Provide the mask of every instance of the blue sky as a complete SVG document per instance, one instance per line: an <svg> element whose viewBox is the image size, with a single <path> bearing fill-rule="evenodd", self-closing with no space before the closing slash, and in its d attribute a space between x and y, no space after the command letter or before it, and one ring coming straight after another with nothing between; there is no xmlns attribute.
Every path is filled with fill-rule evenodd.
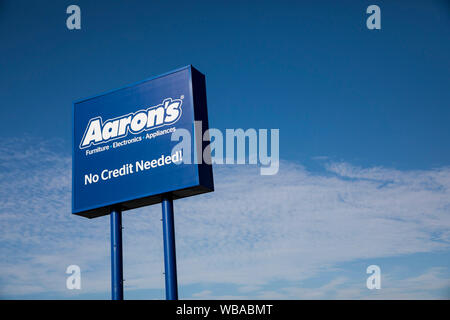
<svg viewBox="0 0 450 320"><path fill-rule="evenodd" d="M206 74L210 126L216 128L280 128L280 172L264 178L254 166L215 166L216 192L175 202L180 298L309 298L328 299L351 298L450 298L450 193L449 107L450 95L450 7L446 1L196 1L192 2L154 1L0 1L0 220L0 298L109 298L109 217L87 220L70 214L71 102L191 64ZM160 209L159 205L124 213L125 298L164 299ZM82 291L68 291L65 287L67 265L79 264L82 271ZM81 6L82 30L70 32L66 27L66 7L72 3ZM370 291L365 286L367 265L378 264L382 271L382 290ZM381 7L382 30L367 30L365 9L373 3Z"/></svg>

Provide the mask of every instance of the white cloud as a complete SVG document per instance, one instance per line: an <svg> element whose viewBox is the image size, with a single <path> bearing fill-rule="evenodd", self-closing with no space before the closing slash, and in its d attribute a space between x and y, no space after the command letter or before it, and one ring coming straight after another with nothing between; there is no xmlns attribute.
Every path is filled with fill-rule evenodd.
<svg viewBox="0 0 450 320"><path fill-rule="evenodd" d="M281 287L276 290L266 290L259 288L245 296L239 295L229 295L225 297L228 299L301 299L305 300L330 299L345 300L360 299L369 300L384 299L382 300L391 299L407 300L416 299L449 299L450 295L450 279L447 268L430 268L418 276L408 277L404 279L397 279L389 274L382 276L382 288L378 290L370 290L366 288L364 282L359 282L347 277L336 277L323 285L311 288L298 286ZM191 297L197 299L223 299L224 296L209 290L205 290L194 294Z"/></svg>
<svg viewBox="0 0 450 320"><path fill-rule="evenodd" d="M257 166L216 166L214 169L216 192L176 201L175 206L179 281L180 285L206 283L228 283L240 286L242 295L253 294L251 290L280 280L297 281L308 278L338 263L360 259L385 257L422 252L431 252L448 249L450 241L450 168L416 171L403 171L386 168L359 168L346 163L328 163L324 174L311 173L302 166L282 161L277 176L260 176ZM65 289L66 267L71 264L80 265L82 272L82 293L109 291L109 217L90 220L70 215L70 194L71 190L70 157L50 143L18 140L0 147L0 297L56 291L64 298L74 294ZM124 212L124 269L126 290L164 287L160 205ZM260 295L270 298L286 296L286 291L260 291ZM393 298L409 291L406 285L392 293ZM294 296L309 295L304 289Z"/></svg>

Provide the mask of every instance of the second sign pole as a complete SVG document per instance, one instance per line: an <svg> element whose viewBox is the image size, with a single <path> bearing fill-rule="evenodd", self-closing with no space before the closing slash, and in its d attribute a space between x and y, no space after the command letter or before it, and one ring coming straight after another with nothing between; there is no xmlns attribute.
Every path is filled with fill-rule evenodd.
<svg viewBox="0 0 450 320"><path fill-rule="evenodd" d="M165 277L166 295L166 300L178 300L177 278L176 259L175 236L174 220L173 205L173 200L171 194L167 195L164 195L162 199L162 216L163 228L164 250Z"/></svg>

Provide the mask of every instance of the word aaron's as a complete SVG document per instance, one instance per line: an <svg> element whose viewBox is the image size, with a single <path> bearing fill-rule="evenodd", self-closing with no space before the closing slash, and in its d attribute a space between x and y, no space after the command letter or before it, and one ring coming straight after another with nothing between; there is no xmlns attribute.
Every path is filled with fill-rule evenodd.
<svg viewBox="0 0 450 320"><path fill-rule="evenodd" d="M109 141L127 136L128 133L137 134L150 130L177 122L181 115L182 100L167 98L162 103L162 104L112 119L109 119L103 122L101 117L97 117L90 119L79 147L82 149L89 147L93 144L95 145L105 143Z"/></svg>

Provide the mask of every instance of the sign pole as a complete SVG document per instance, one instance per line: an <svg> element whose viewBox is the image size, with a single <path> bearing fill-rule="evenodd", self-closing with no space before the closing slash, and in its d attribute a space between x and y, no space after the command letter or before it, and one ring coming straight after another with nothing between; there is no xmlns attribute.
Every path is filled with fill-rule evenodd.
<svg viewBox="0 0 450 320"><path fill-rule="evenodd" d="M173 200L171 195L164 195L162 199L162 214L163 228L164 250L165 274L166 300L178 300L177 279L176 260L175 237L174 223L173 204Z"/></svg>
<svg viewBox="0 0 450 320"><path fill-rule="evenodd" d="M123 268L122 245L122 221L121 217L122 213L119 208L112 209L110 214L111 236L111 272L112 300L123 300Z"/></svg>

